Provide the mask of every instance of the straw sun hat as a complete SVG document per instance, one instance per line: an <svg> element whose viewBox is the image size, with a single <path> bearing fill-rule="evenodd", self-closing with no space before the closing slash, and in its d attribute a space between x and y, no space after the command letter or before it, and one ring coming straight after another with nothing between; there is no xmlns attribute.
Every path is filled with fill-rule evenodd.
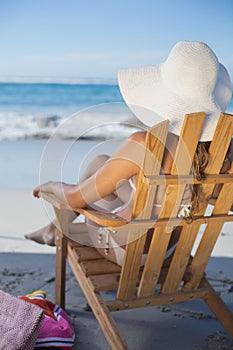
<svg viewBox="0 0 233 350"><path fill-rule="evenodd" d="M150 66L135 68L123 69L119 71L118 78L120 88L122 95L129 107L138 118L147 126L152 126L163 120L170 119L170 126L169 131L177 135L180 134L184 115L187 113L198 112L206 112L206 118L200 141L208 141L212 139L213 135L220 113L224 112L231 99L232 93L230 77L226 69L218 60L215 54L207 44L201 42L181 41L174 46L165 62Z"/></svg>

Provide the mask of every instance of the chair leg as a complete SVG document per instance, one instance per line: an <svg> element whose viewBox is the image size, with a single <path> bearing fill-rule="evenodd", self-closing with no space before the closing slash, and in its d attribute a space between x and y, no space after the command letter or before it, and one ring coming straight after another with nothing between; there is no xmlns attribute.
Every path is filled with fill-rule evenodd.
<svg viewBox="0 0 233 350"><path fill-rule="evenodd" d="M55 300L56 304L63 308L65 308L65 301L66 279L66 267L67 245L67 238L58 230L56 230L56 237L55 235L56 241L56 273L55 294Z"/></svg>
<svg viewBox="0 0 233 350"><path fill-rule="evenodd" d="M204 300L205 302L216 317L218 321L222 324L223 327L231 338L233 339L233 314L220 297L215 291L206 279L203 279L201 283L201 287L206 287L210 290L207 296Z"/></svg>
<svg viewBox="0 0 233 350"><path fill-rule="evenodd" d="M95 294L95 300L91 301L90 299L88 300L94 314L99 323L106 338L112 350L130 350L127 344L116 323L111 314L111 313L103 301L101 296L97 293L93 293Z"/></svg>
<svg viewBox="0 0 233 350"><path fill-rule="evenodd" d="M106 338L112 350L130 350L114 319L113 318L101 295L97 292L95 292L90 280L86 277L84 272L81 267L77 262L75 257L72 252L69 246L68 248L68 260L71 268L77 280L96 318L99 323Z"/></svg>
<svg viewBox="0 0 233 350"><path fill-rule="evenodd" d="M67 248L67 244L68 240L67 237L68 233L69 217L69 210L63 209L58 209L54 206L54 210L57 218L57 222L55 234L56 250L56 277L55 296L55 300L56 304L57 304L63 308L65 308L65 300L66 278L66 268Z"/></svg>

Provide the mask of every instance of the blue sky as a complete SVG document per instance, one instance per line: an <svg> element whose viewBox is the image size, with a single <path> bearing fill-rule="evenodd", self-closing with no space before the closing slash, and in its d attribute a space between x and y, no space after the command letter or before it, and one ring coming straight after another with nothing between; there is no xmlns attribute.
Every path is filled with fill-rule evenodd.
<svg viewBox="0 0 233 350"><path fill-rule="evenodd" d="M181 40L194 40L203 41L210 45L217 55L219 59L228 69L233 81L233 0L141 0L29 0L0 0L0 76L11 77L17 76L93 78L116 78L118 69L124 67L145 65L158 63L164 60L175 43Z"/></svg>

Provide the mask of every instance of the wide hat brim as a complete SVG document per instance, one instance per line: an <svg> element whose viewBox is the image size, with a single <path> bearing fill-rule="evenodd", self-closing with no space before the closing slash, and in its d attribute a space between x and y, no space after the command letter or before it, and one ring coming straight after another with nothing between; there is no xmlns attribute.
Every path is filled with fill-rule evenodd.
<svg viewBox="0 0 233 350"><path fill-rule="evenodd" d="M206 117L200 139L202 141L208 141L212 139L220 113L225 110L230 101L232 93L230 79L225 67L218 62L216 56L214 58L214 64L211 72L206 71L199 78L193 75L193 85L189 86L184 81L184 89L182 85L183 74L187 74L187 67L180 67L179 74L181 78L175 76L177 84L175 80L171 83L170 78L167 73L167 62L150 66L135 68L123 69L119 71L118 76L119 85L123 98L129 107L142 123L150 127L166 119L170 121L169 131L179 136L180 134L185 114L197 112L206 112Z"/></svg>

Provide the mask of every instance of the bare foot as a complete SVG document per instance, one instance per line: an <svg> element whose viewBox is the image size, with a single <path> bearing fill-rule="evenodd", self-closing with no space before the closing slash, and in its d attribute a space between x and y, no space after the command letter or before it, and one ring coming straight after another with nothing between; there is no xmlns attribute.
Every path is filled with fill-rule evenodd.
<svg viewBox="0 0 233 350"><path fill-rule="evenodd" d="M24 236L27 240L28 239L35 241L37 243L42 244L46 244L50 246L55 246L55 227L53 223L50 223L50 224L36 231L29 234L25 234Z"/></svg>

